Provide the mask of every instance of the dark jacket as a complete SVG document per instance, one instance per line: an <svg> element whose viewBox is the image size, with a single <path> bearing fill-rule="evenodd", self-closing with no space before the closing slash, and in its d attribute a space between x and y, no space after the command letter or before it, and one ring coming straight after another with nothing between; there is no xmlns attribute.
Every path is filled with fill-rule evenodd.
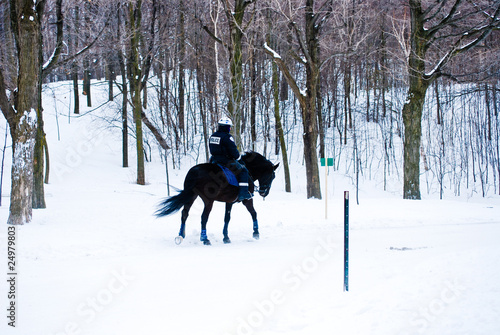
<svg viewBox="0 0 500 335"><path fill-rule="evenodd" d="M211 161L217 163L221 164L226 165L229 161L238 159L240 156L239 152L232 136L221 126L218 131L213 134L212 135L209 140L209 149L212 156Z"/></svg>

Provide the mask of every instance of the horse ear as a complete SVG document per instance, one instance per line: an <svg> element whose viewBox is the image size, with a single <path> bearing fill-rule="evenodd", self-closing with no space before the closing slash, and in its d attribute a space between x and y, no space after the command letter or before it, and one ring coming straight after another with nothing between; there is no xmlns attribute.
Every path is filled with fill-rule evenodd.
<svg viewBox="0 0 500 335"><path fill-rule="evenodd" d="M274 165L273 169L276 170L279 166L280 163L276 163L278 164Z"/></svg>

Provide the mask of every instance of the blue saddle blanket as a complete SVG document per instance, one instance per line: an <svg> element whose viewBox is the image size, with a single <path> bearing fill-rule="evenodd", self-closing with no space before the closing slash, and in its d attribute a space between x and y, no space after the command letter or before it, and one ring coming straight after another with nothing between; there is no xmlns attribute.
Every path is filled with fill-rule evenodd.
<svg viewBox="0 0 500 335"><path fill-rule="evenodd" d="M229 184L235 186L239 186L238 179L237 181L236 177L233 172L232 172L226 167L220 164L217 164L222 170L224 173Z"/></svg>

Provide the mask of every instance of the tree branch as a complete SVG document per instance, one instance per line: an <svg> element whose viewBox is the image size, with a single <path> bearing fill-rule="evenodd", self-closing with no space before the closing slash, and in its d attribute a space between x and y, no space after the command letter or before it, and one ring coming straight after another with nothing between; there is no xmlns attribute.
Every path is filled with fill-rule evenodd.
<svg viewBox="0 0 500 335"><path fill-rule="evenodd" d="M264 43L263 49L265 53L271 56L282 72L288 84L294 93L304 110L305 108L305 100L306 96L305 95L298 86L294 78L290 72L287 65L283 60L280 55L267 45L267 43Z"/></svg>
<svg viewBox="0 0 500 335"><path fill-rule="evenodd" d="M225 47L227 47L227 45L211 31L206 25L202 24L201 20L200 19L200 24L202 25L202 29L206 31L209 35L211 37L217 42L224 46Z"/></svg>
<svg viewBox="0 0 500 335"><path fill-rule="evenodd" d="M88 45L75 54L57 62L50 65L43 69L43 74L48 74L52 69L63 65L77 58L86 52L91 48L94 46L94 45L99 39L101 35L104 31L108 24L109 16L108 17L103 27L94 40Z"/></svg>
<svg viewBox="0 0 500 335"><path fill-rule="evenodd" d="M0 109L1 109L4 116L10 125L13 123L10 123L14 120L15 116L15 111L11 103L10 103L6 93L6 87L2 68L0 65Z"/></svg>
<svg viewBox="0 0 500 335"><path fill-rule="evenodd" d="M306 59L306 62L308 62L312 65L312 61L310 56L307 50L307 48L303 39L301 33L300 29L298 28L295 22L291 22L290 24L291 24L295 31L297 39L299 43L300 48Z"/></svg>
<svg viewBox="0 0 500 335"><path fill-rule="evenodd" d="M63 43L63 25L62 4L62 0L56 0L56 25L57 29L56 34L56 45L51 57L48 61L47 64L42 67L42 79L46 77L46 76L54 66L58 60L60 55L62 51Z"/></svg>
<svg viewBox="0 0 500 335"><path fill-rule="evenodd" d="M500 13L500 6L496 11L493 17L491 24L486 25L480 28L474 29L464 33L461 38L457 40L452 48L442 57L438 63L430 73L426 73L424 76L425 79L431 79L432 77L441 76L441 71L443 66L455 56L469 50L473 48L483 41L500 22L498 22L498 16ZM480 34L477 38L469 42L464 45L460 46L464 40L470 37L470 35L475 35Z"/></svg>
<svg viewBox="0 0 500 335"><path fill-rule="evenodd" d="M151 38L150 37L150 42L148 48L148 52L146 57L144 69L143 73L143 77L141 85L141 90L146 86L149 75L150 70L152 63L152 57L155 39L155 33L156 13L157 11L156 0L153 0L152 5L153 6L152 19L150 30Z"/></svg>
<svg viewBox="0 0 500 335"><path fill-rule="evenodd" d="M424 23L427 22L428 22L435 18L437 15L448 2L448 0L445 0L441 1L437 1L434 3L430 3L428 8L424 11L423 12L423 16L425 17L430 13L439 5L439 9L436 10L434 14L429 17L425 19L424 18Z"/></svg>
<svg viewBox="0 0 500 335"><path fill-rule="evenodd" d="M143 122L153 134L161 147L165 150L170 149L170 148L163 137L162 136L160 132L150 121L147 117L145 113L143 112L141 116L141 118Z"/></svg>
<svg viewBox="0 0 500 335"><path fill-rule="evenodd" d="M214 40L222 45L227 48L228 47L221 39L216 36L214 32L212 32L208 26L204 24L200 18L196 15L195 14L194 18L197 19L200 24L200 25L204 31L208 33L208 35L214 39Z"/></svg>

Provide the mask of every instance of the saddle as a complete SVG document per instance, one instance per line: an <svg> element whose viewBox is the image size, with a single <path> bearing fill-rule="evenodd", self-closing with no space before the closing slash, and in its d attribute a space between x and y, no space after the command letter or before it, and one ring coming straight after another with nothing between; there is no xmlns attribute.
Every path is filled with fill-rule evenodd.
<svg viewBox="0 0 500 335"><path fill-rule="evenodd" d="M222 170L224 173L229 184L235 186L239 186L239 184L237 179L233 172L231 171L226 167L220 164L217 164Z"/></svg>

